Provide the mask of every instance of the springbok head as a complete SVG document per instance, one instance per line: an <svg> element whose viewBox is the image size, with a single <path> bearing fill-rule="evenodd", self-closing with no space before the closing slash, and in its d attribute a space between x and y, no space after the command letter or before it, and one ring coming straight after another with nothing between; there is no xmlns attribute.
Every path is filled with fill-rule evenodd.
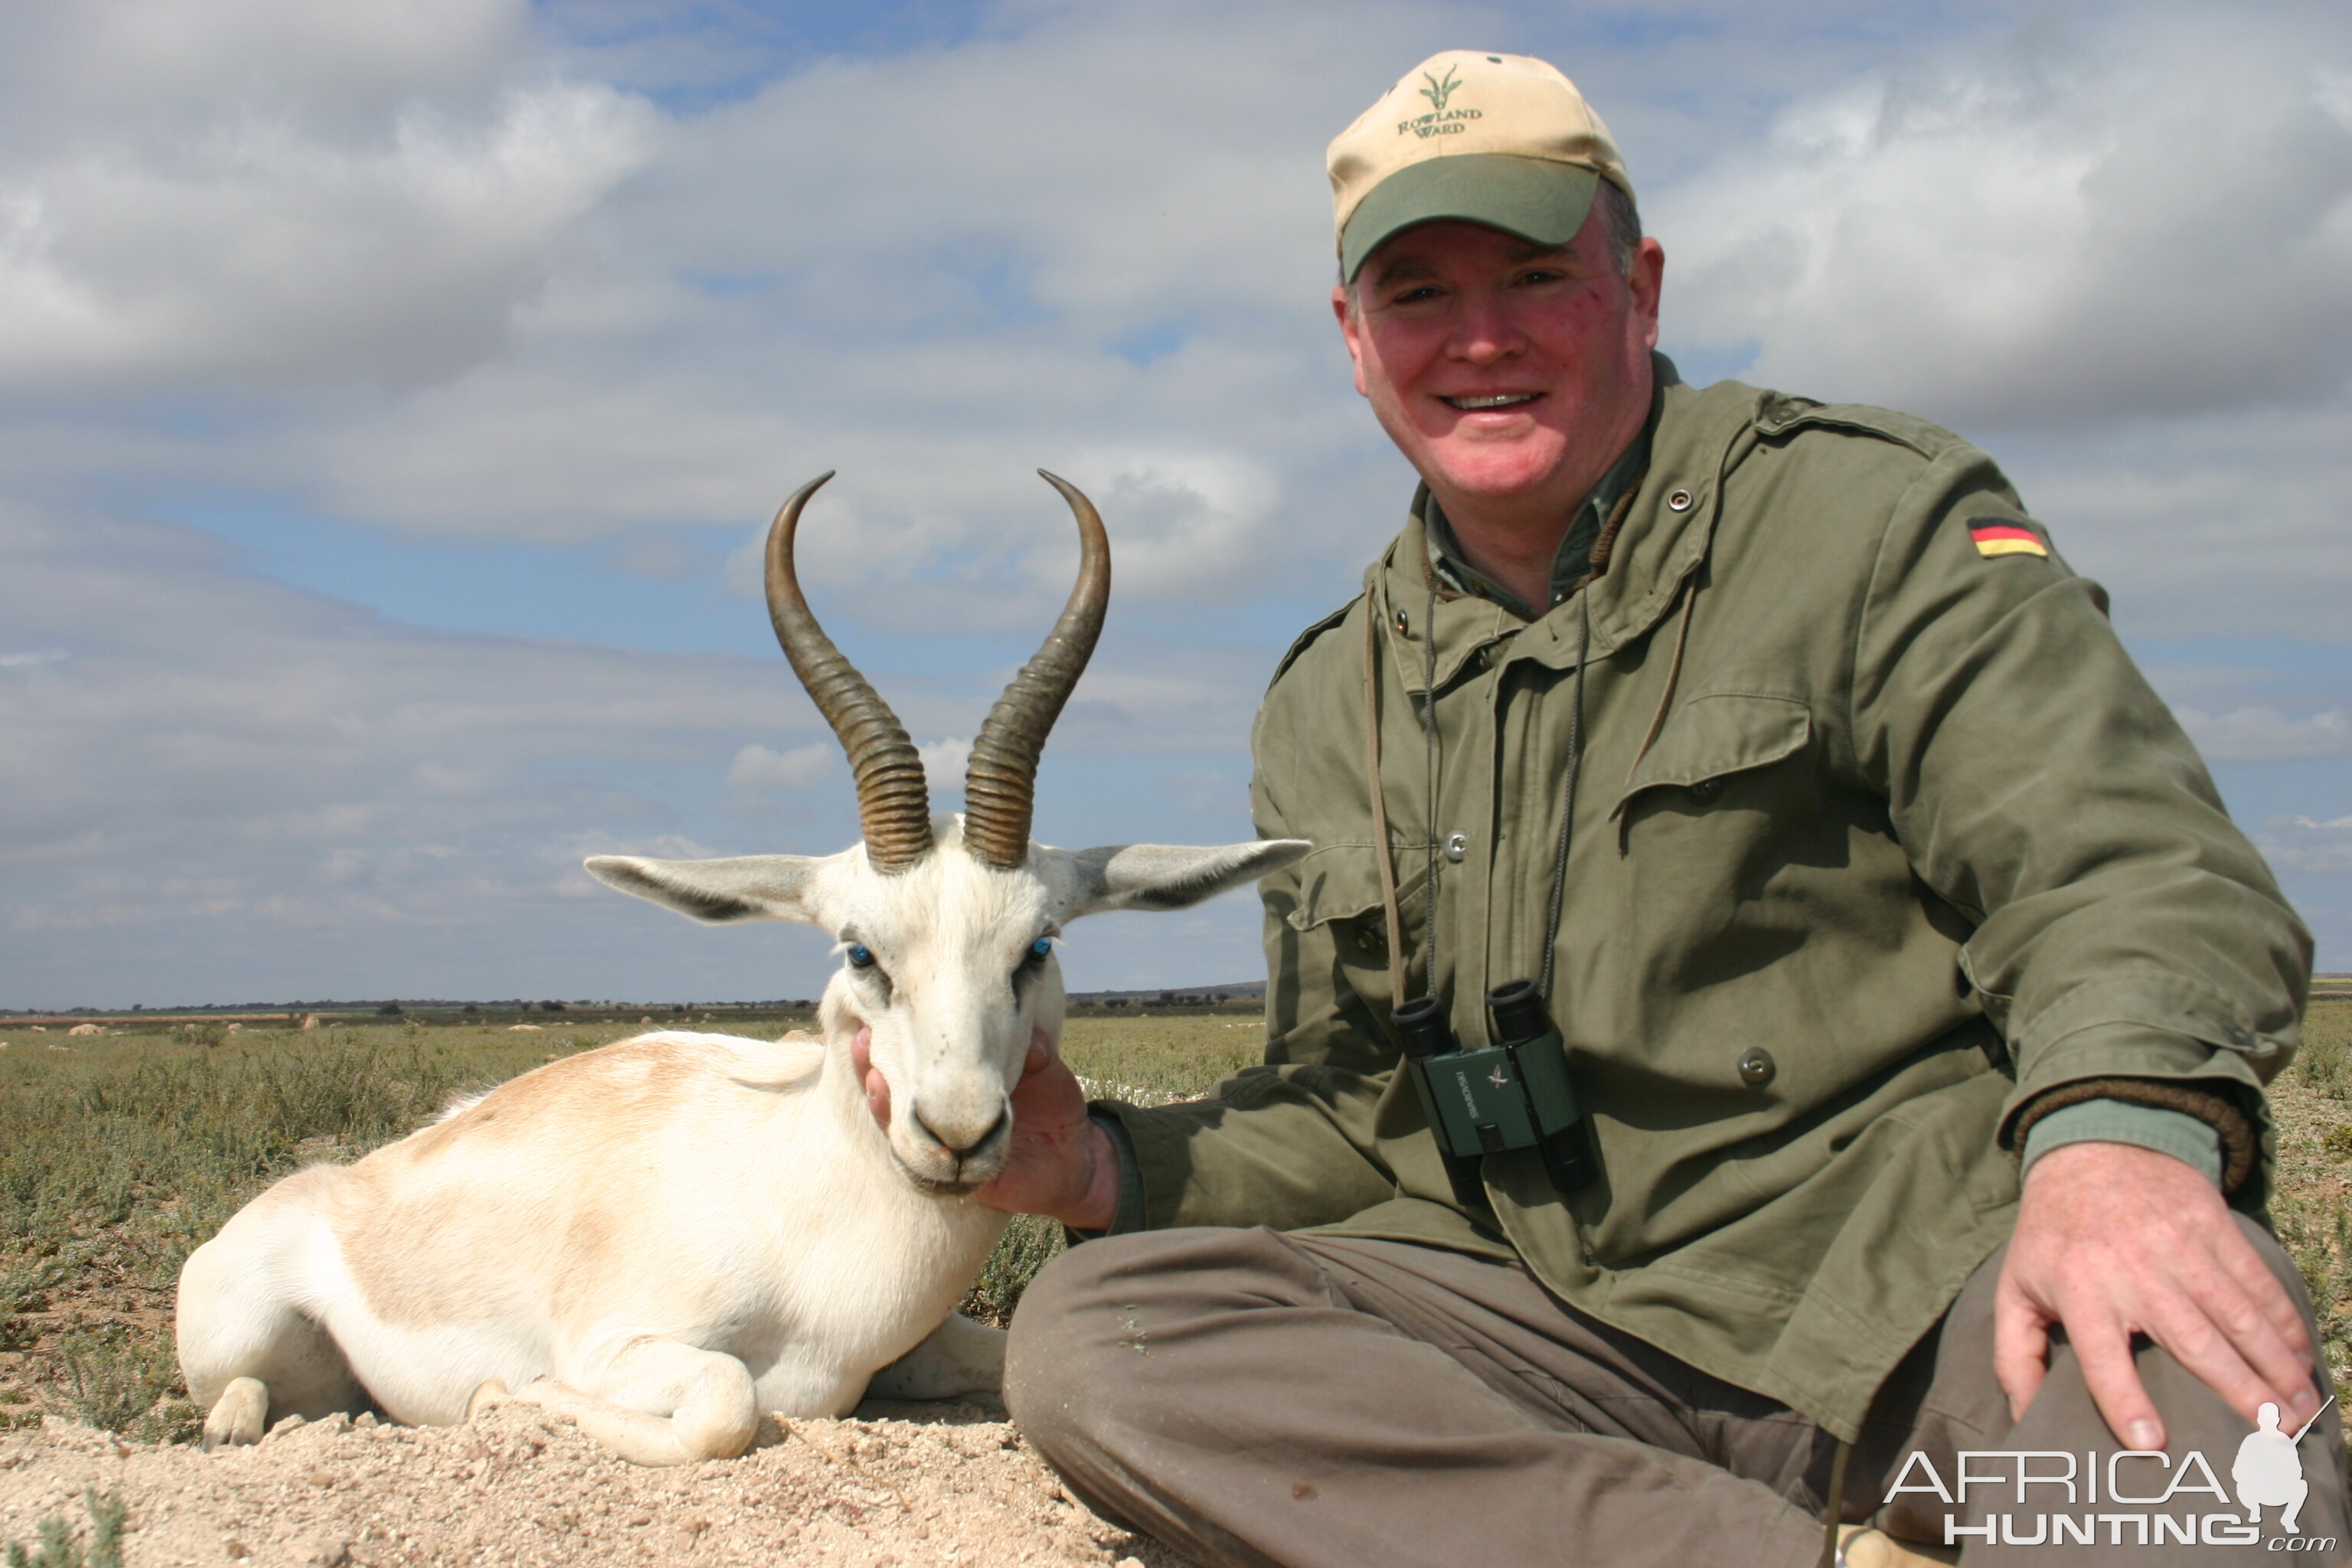
<svg viewBox="0 0 2352 1568"><path fill-rule="evenodd" d="M792 919L833 933L845 961L827 986L821 1012L829 1048L838 1055L860 1028L870 1029L871 1061L891 1088L890 1149L912 1181L936 1194L969 1193L1001 1169L1011 1138L1011 1100L1034 1028L1059 1037L1065 998L1053 941L1071 920L1105 910L1181 910L1292 862L1310 847L1299 840L1258 841L1215 847L1131 845L1065 851L1030 839L1036 767L1046 738L1094 648L1107 610L1110 571L1108 541L1097 510L1074 486L1045 473L1073 510L1083 546L1077 581L1055 628L1000 698L970 751L964 816L930 816L923 763L892 711L818 626L795 576L793 544L803 508L830 471L792 495L768 535L765 585L773 627L793 669L846 751L857 786L863 842L833 857L772 855L696 861L597 856L585 868L603 881L708 923Z"/></svg>

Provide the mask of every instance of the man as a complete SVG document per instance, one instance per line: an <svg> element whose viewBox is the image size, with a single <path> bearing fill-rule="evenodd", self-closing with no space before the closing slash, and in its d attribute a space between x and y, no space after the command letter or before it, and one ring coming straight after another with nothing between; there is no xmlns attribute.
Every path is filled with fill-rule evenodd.
<svg viewBox="0 0 2352 1568"><path fill-rule="evenodd" d="M1566 79L1539 60L1456 51L1426 61L1332 143L1339 321L1361 394L1424 481L1406 523L1350 605L1304 635L1268 690L1255 738L1257 826L1318 847L1266 886L1268 1059L1199 1105L1092 1107L1041 1049L1018 1091L1015 1163L985 1195L1096 1235L1039 1276L1013 1327L1006 1398L1031 1440L1091 1504L1208 1563L1307 1564L1918 1562L1889 1538L1965 1548L1968 1562L2246 1561L2188 1455L2231 1453L2265 1402L2298 1427L2322 1410L2308 1304L2258 1216L2267 1179L2262 1085L2293 1053L2309 942L2168 715L2115 642L2098 588L2071 574L1986 456L1915 418L1727 384L1691 390L1654 352L1663 267L1609 132ZM1486 1153L1454 1186L1390 1018L1398 1004L1433 995L1464 1042L1488 1040L1487 990L1540 980L1601 1173L1562 1192L1533 1148ZM2305 1442L2311 1536L2347 1536L2334 1411ZM1998 1486L1953 1487L1961 1451L2019 1455ZM2147 1535L2168 1475L2190 1539Z"/></svg>

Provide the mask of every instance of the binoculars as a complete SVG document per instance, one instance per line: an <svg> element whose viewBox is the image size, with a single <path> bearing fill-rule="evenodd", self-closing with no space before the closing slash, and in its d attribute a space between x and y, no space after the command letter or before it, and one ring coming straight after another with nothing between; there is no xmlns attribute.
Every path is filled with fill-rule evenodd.
<svg viewBox="0 0 2352 1568"><path fill-rule="evenodd" d="M1486 1154L1535 1148L1553 1188L1566 1195L1591 1184L1599 1173L1586 1121L1569 1077L1562 1041L1548 1016L1543 997L1532 981L1519 980L1493 988L1486 996L1496 1044L1465 1050L1453 1037L1444 1004L1435 996L1423 995L1394 1010L1391 1016L1430 1125L1440 1145L1456 1199L1465 1206L1486 1204L1478 1164Z"/></svg>

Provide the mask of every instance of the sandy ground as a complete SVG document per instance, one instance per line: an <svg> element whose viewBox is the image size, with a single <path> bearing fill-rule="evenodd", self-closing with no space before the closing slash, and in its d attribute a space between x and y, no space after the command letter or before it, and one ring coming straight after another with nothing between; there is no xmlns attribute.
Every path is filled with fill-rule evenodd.
<svg viewBox="0 0 2352 1568"><path fill-rule="evenodd" d="M856 1419L764 1422L757 1447L741 1458L666 1469L638 1468L606 1454L559 1416L516 1404L492 1408L466 1428L404 1428L337 1417L273 1432L259 1447L204 1454L194 1447L138 1445L50 1416L42 1429L0 1435L0 1541L32 1544L38 1520L62 1515L86 1535L85 1488L118 1494L129 1511L121 1560L128 1568L237 1563L252 1568L473 1564L840 1564L868 1568L985 1568L1019 1563L1095 1568L1182 1568L1181 1561L1075 1504L1003 1419L973 1406L866 1405Z"/></svg>

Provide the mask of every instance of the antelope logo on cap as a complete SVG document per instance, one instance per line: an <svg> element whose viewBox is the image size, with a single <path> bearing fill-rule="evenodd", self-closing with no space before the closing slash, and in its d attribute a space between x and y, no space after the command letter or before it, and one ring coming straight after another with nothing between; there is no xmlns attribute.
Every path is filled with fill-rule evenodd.
<svg viewBox="0 0 2352 1568"><path fill-rule="evenodd" d="M1426 71L1422 74L1430 86L1417 90L1432 101L1433 110L1443 112L1452 93L1460 84L1453 65L1449 64L1443 81Z"/></svg>

